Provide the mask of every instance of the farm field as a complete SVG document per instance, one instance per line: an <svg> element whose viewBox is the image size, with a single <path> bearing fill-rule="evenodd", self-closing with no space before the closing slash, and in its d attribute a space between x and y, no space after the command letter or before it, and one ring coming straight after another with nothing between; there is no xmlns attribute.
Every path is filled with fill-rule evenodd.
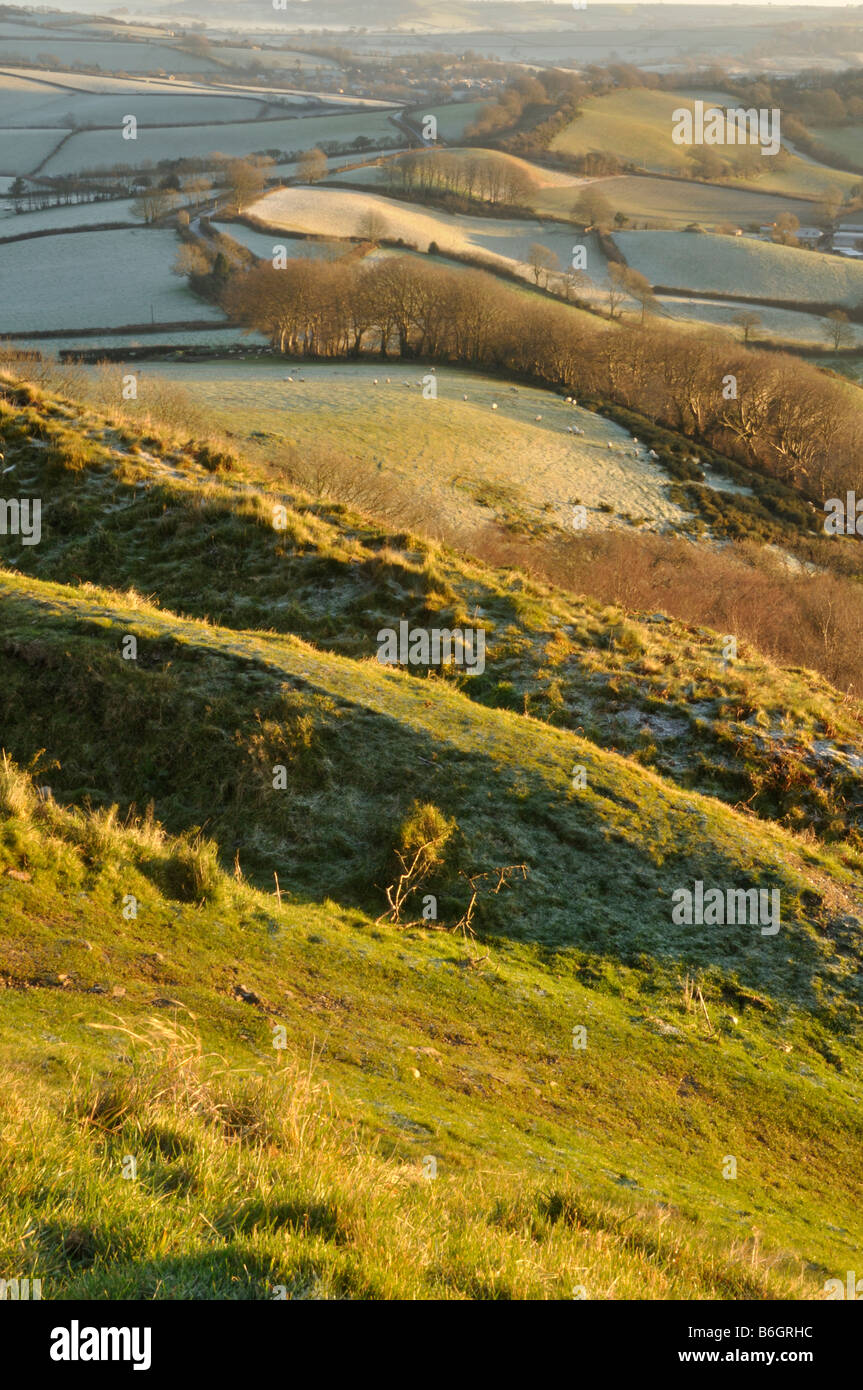
<svg viewBox="0 0 863 1390"><path fill-rule="evenodd" d="M425 253L433 242L444 255L469 255L481 258L488 266L503 266L527 277L532 276L527 260L531 246L538 242L555 253L562 267L570 265L573 246L578 240L571 226L529 220L455 216L421 208L405 201L349 190L325 188L289 188L267 194L248 209L249 217L267 226L325 236L360 237L370 215L381 219L386 239L402 238L407 245ZM588 251L590 277L605 273L606 264L595 242L593 259Z"/></svg>
<svg viewBox="0 0 863 1390"><path fill-rule="evenodd" d="M660 173L673 174L693 169L688 146L675 144L672 138L673 112L681 107L693 110L694 100L681 94L630 88L585 100L581 114L552 140L550 150L569 155L582 155L592 153L614 154L620 159ZM855 177L786 152L782 168L777 170L772 156L761 156L762 173L756 178L742 176L735 181L756 191L762 189L791 196L817 198L833 187L846 191L857 181ZM740 147L727 145L716 150L733 167L741 151ZM728 104L739 105L736 99L728 98Z"/></svg>
<svg viewBox="0 0 863 1390"><path fill-rule="evenodd" d="M793 213L803 224L812 217L812 205L804 200L788 198L777 193L757 192L730 185L714 185L682 180L633 175L618 175L589 180L606 197L613 210L622 212L633 221L659 221L671 227L684 227L693 222L714 226L730 223L746 228L772 222L783 212ZM568 213L574 200L572 191L567 188L547 188L536 197L536 209L551 215Z"/></svg>
<svg viewBox="0 0 863 1390"><path fill-rule="evenodd" d="M212 47L210 56L217 63L223 62L245 66L250 66L255 63L259 64L262 68L288 72L298 69L305 72L325 72L333 76L340 75L342 71L338 63L329 58L295 50L261 47L254 49L218 45Z"/></svg>
<svg viewBox="0 0 863 1390"><path fill-rule="evenodd" d="M10 209L0 208L0 240L6 237L47 230L57 230L109 222L128 221L134 223L141 221L132 213L132 199L118 199L97 202L72 204L30 212L16 213Z"/></svg>
<svg viewBox="0 0 863 1390"><path fill-rule="evenodd" d="M84 233L68 239L62 236L31 239L3 246L0 264L3 282L16 288L14 298L4 293L1 332L27 333L63 328L113 328L132 323L201 320L225 321L217 307L192 295L181 278L172 275L170 269L178 243L172 230L139 229ZM70 240L74 240L74 275L69 274Z"/></svg>
<svg viewBox="0 0 863 1390"><path fill-rule="evenodd" d="M208 95L203 92L151 94L144 84L140 83L129 86L128 92L102 93L67 90L60 92L44 88L30 96L25 89L16 109L3 111L4 129L11 129L23 125L59 126L68 132L70 115L81 126L120 127L126 114L134 114L141 127L154 124L212 123L251 120L262 114L277 114L266 101L256 98L215 95Z"/></svg>
<svg viewBox="0 0 863 1390"><path fill-rule="evenodd" d="M819 253L745 238L679 232L641 231L613 233L613 239L631 265L645 275L652 284L678 289L725 293L755 299L823 303L852 307L863 297L863 266Z"/></svg>
<svg viewBox="0 0 863 1390"><path fill-rule="evenodd" d="M570 405L554 394L451 369L437 371L438 399L422 398L423 367L389 363L334 364L260 361L247 363L153 364L141 371L138 402L146 409L147 377L163 377L182 385L196 406L204 406L215 426L233 431L247 449L253 431L265 431L267 458L283 443L303 449L330 449L363 470L376 470L382 482L421 488L428 500L428 514L454 525L480 525L492 516L571 526L574 503L586 505L589 529L626 526L622 513L647 518L649 527L660 530L685 523L689 515L669 500L667 475L646 460L631 457L635 447L628 432L603 417ZM577 424L585 435L568 435L567 426Z"/></svg>
<svg viewBox="0 0 863 1390"><path fill-rule="evenodd" d="M103 40L89 36L82 39L57 38L51 31L41 36L29 39L21 38L0 39L0 64L5 65L21 60L37 61L41 55L49 55L70 67L76 63L99 67L108 72L171 73L198 73L214 71L219 66L209 59L158 43Z"/></svg>
<svg viewBox="0 0 863 1390"><path fill-rule="evenodd" d="M276 245L284 247L288 258L303 257L314 259L324 259L343 254L346 248L345 243L334 240L331 244L310 238L294 238L274 232L264 232L240 222L214 220L213 225L222 233L233 238L260 258L271 260Z"/></svg>
<svg viewBox="0 0 863 1390"><path fill-rule="evenodd" d="M761 324L751 332L750 342L756 344L765 342L804 345L815 347L825 345L825 320L815 314L753 304L744 307L760 314ZM663 308L679 321L727 327L738 340L743 338L743 329L733 322L734 315L740 312L743 306L717 301L692 300L676 296L660 296L659 301ZM863 326L849 323L848 327L857 343L863 347Z"/></svg>
<svg viewBox="0 0 863 1390"><path fill-rule="evenodd" d="M26 174L35 170L58 146L64 135L63 131L56 129L16 129L13 133L7 136L0 130L0 174L10 176Z"/></svg>
<svg viewBox="0 0 863 1390"><path fill-rule="evenodd" d="M425 116L432 115L437 120L438 136L448 142L462 143L467 129L477 118L489 99L477 101L468 101L429 106L421 108L413 107L406 113L417 123L421 125Z"/></svg>
<svg viewBox="0 0 863 1390"><path fill-rule="evenodd" d="M137 141L123 141L118 131L84 131L74 134L47 164L43 173L54 175L104 167L120 162L139 166L149 160L188 157L204 157L217 152L227 155L242 156L273 148L293 154L328 141L340 144L350 143L361 134L375 140L393 135L395 129L385 112L370 111L349 115L314 116L234 123L228 122L210 126L139 127Z"/></svg>

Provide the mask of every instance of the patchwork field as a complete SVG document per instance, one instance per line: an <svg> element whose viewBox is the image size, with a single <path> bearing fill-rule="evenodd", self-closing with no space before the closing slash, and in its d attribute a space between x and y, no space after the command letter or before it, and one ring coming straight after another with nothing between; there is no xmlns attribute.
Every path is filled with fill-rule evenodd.
<svg viewBox="0 0 863 1390"><path fill-rule="evenodd" d="M385 112L369 111L348 115L313 116L237 123L225 122L210 126L139 127L136 141L123 140L120 131L84 131L74 134L46 165L43 172L53 175L106 167L118 162L139 166L149 161L186 157L204 157L217 152L231 156L241 156L272 149L294 154L323 143L349 144L361 134L378 141L395 135L393 124Z"/></svg>
<svg viewBox="0 0 863 1390"><path fill-rule="evenodd" d="M2 249L2 273L5 284L15 286L14 298L4 294L2 332L37 332L57 328L118 327L131 323L203 320L224 321L218 308L192 295L181 278L171 275L170 267L178 244L173 230L133 229L80 234L70 239L62 235L31 239L5 245ZM69 274L70 240L74 240L74 275Z"/></svg>
<svg viewBox="0 0 863 1390"><path fill-rule="evenodd" d="M863 298L863 266L815 252L750 239L681 232L643 231L614 233L614 240L630 264L645 275L653 285L665 285L671 288L732 294L756 299L824 303L853 307Z"/></svg>
<svg viewBox="0 0 863 1390"><path fill-rule="evenodd" d="M586 506L589 529L626 526L624 515L643 518L656 530L684 523L688 517L667 495L669 478L642 454L637 459L630 434L609 420L568 404L556 395L454 370L436 371L438 399L423 399L424 368L385 362L376 365L276 362L161 364L141 369L138 402L146 410L148 380L163 378L180 384L218 429L229 430L248 448L263 434L259 447L273 460L280 446L332 450L349 463L378 473L384 485L420 487L428 501L428 515L452 525L478 525L492 517L534 525L546 521L571 529L575 503ZM584 435L567 434L567 426L579 426Z"/></svg>

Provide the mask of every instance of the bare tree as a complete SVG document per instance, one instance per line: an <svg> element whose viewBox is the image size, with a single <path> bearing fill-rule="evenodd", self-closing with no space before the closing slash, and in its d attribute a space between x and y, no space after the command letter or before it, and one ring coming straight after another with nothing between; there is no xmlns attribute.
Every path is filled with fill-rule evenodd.
<svg viewBox="0 0 863 1390"><path fill-rule="evenodd" d="M847 314L838 309L832 311L825 317L823 329L826 338L832 345L834 351L853 345L855 338L854 327L850 324Z"/></svg>
<svg viewBox="0 0 863 1390"><path fill-rule="evenodd" d="M752 310L739 310L732 315L732 323L742 328L744 345L748 345L753 332L762 325L762 318L760 314Z"/></svg>

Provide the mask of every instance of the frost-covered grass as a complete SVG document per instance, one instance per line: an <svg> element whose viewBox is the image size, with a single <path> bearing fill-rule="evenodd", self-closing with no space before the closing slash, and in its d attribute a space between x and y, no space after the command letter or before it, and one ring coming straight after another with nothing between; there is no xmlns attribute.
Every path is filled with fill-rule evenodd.
<svg viewBox="0 0 863 1390"><path fill-rule="evenodd" d="M223 321L223 316L216 307L192 295L182 278L172 275L170 268L178 243L173 231L143 228L31 239L6 245L2 249L3 278L15 287L14 297L4 296L0 333L49 330L53 328L120 327L129 323L185 321L189 319Z"/></svg>
<svg viewBox="0 0 863 1390"><path fill-rule="evenodd" d="M363 237L370 214L380 220L386 240L402 239L407 246L425 253L434 242L442 255L474 256L489 266L505 268L529 278L533 277L528 262L531 247L538 243L552 251L563 269L571 264L574 246L585 242L570 225L552 222L453 215L371 193L331 188L294 188L275 190L250 207L249 216L267 226L331 237ZM597 243L589 241L587 274L600 280L608 268Z"/></svg>
<svg viewBox="0 0 863 1390"><path fill-rule="evenodd" d="M213 71L219 66L207 58L190 54L169 46L143 42L126 42L91 38L79 39L65 39L49 32L29 39L16 37L0 40L0 63L9 64L22 60L35 61L43 54L48 54L69 66L79 63L89 66L98 66L109 72L157 72L162 69L168 73L197 73Z"/></svg>
<svg viewBox="0 0 863 1390"><path fill-rule="evenodd" d="M811 313L754 305L743 306L714 301L693 300L675 296L662 296L661 305L676 319L697 324L702 323L726 326L740 339L744 330L732 320L744 308L759 314L762 323L751 332L750 341L754 343L765 341L802 344L825 347L825 321L821 316ZM849 323L849 330L854 336L855 342L863 346L863 327Z"/></svg>
<svg viewBox="0 0 863 1390"><path fill-rule="evenodd" d="M118 221L137 221L132 212L132 199L113 200L66 205L17 214L13 210L0 208L0 238L51 229L55 230Z"/></svg>
<svg viewBox="0 0 863 1390"><path fill-rule="evenodd" d="M34 171L57 146L64 134L56 129L17 129L12 132L0 131L0 175L23 175Z"/></svg>
<svg viewBox="0 0 863 1390"><path fill-rule="evenodd" d="M45 172L53 175L122 163L140 165L149 160L186 157L205 157L216 152L233 156L242 156L269 149L297 153L327 141L347 143L363 134L375 140L394 134L394 126L385 112L369 111L360 114L298 117L279 120L216 123L211 126L149 128L139 127L137 141L123 140L120 127L113 131L85 131L75 134L46 166Z"/></svg>
<svg viewBox="0 0 863 1390"><path fill-rule="evenodd" d="M569 404L553 393L507 384L475 373L438 369L436 399L424 399L422 381L426 368L392 363L299 363L286 360L189 364L155 364L143 370L139 383L139 403L146 410L148 377L178 382L217 428L240 438L264 431L267 455L290 443L300 452L329 448L361 472L377 471L383 485L424 491L429 514L451 525L480 524L489 518L535 526L544 521L571 528L574 504L585 504L589 529L621 526L623 513L646 518L655 529L684 522L688 517L667 495L668 476L644 457L635 458L631 435L610 420ZM566 432L572 424L585 431L579 437Z"/></svg>
<svg viewBox="0 0 863 1390"><path fill-rule="evenodd" d="M220 232L233 238L259 257L268 260L272 259L276 247L284 247L287 258L307 257L315 259L337 256L344 253L345 247L343 243L335 242L331 244L308 238L294 238L275 232L263 232L239 222L219 222L215 224Z"/></svg>
<svg viewBox="0 0 863 1390"><path fill-rule="evenodd" d="M184 95L147 93L145 84L140 83L127 93L53 92L46 97L43 90L33 95L24 94L14 111L3 112L6 129L22 125L60 126L65 130L70 129L70 115L78 126L115 127L119 130L126 114L134 114L140 127L152 124L169 125L173 124L234 122L255 119L264 108L261 100L252 98L201 94L191 91Z"/></svg>
<svg viewBox="0 0 863 1390"><path fill-rule="evenodd" d="M863 266L813 251L792 248L748 238L665 231L615 232L614 239L627 261L657 286L749 296L756 299L855 305L863 298Z"/></svg>

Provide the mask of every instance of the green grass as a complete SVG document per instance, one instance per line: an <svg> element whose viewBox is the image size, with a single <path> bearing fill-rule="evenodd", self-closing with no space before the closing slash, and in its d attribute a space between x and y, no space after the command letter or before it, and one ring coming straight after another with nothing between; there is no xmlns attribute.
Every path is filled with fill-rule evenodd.
<svg viewBox="0 0 863 1390"><path fill-rule="evenodd" d="M692 161L687 158L688 146L675 144L672 139L673 113L679 109L694 110L694 100L676 93L658 92L640 88L616 91L586 100L580 115L551 141L550 150L567 155L611 154L648 172L679 174L692 170ZM813 163L786 152L781 168L777 168L769 156L762 157L763 169L758 177L741 177L733 180L744 187L804 198L818 198L835 187L845 193L857 181L856 176ZM720 156L734 166L738 155L739 146L717 146ZM728 100L725 105L736 106L742 104Z"/></svg>
<svg viewBox="0 0 863 1390"><path fill-rule="evenodd" d="M690 710L694 751L750 731L778 726L787 738L856 728L854 710L809 673L780 672L743 650L739 667L717 671L715 635L640 620L465 561L416 536L389 534L341 506L285 493L287 529L271 530L273 492L248 460L210 475L184 450L125 424L122 445L95 412L28 391L7 391L1 424L7 458L50 499L35 575L0 569L0 742L18 764L0 760L0 1127L0 1272L43 1279L43 1298L271 1298L279 1285L296 1298L618 1298L815 1298L852 1264L860 1236L860 853L760 821L686 785L685 733L672 733L677 774L645 766L637 729L628 756L610 750L617 713ZM486 677L418 679L374 661L376 628L399 619L481 621L490 635ZM692 929L671 922L671 891L694 881L782 887L782 929L772 938L751 927ZM399 926L381 919L418 804L456 823ZM437 922L420 919L423 894L437 898ZM274 765L286 767L286 789L273 788ZM573 1048L575 1026L587 1027L587 1048ZM137 660L121 655L128 636L137 637Z"/></svg>
<svg viewBox="0 0 863 1390"><path fill-rule="evenodd" d="M140 434L136 424L109 425L95 411L47 400L35 405L8 403L2 426L4 449L21 485L46 498L41 544L29 548L3 537L0 553L41 578L74 585L86 579L114 589L148 594L175 612L237 628L255 627L295 634L321 648L360 660L374 654L374 631L400 617L425 626L433 614L450 626L480 611L489 625L490 666L485 675L461 681L465 694L488 705L526 712L563 728L582 729L595 744L634 755L677 784L697 788L828 839L859 838L860 826L855 766L846 753L859 739L860 711L813 672L782 671L743 645L739 663L723 671L718 634L676 623L647 621L458 559L442 546L376 524L325 498L316 502L286 482L291 468L236 458L233 473L214 475L196 462L187 437L180 447ZM762 501L698 489L727 508L712 525L776 526L795 499L761 481ZM660 451L668 469L683 480L701 476L667 432L645 430L635 417L627 422ZM328 488L363 482L352 459L345 474L335 473ZM512 513L513 496L482 491L482 500ZM286 530L274 533L271 524L275 499L286 505ZM196 419L190 404L179 397L173 405L188 425ZM197 451L212 466L213 445ZM21 663L22 693L29 679L26 660Z"/></svg>

